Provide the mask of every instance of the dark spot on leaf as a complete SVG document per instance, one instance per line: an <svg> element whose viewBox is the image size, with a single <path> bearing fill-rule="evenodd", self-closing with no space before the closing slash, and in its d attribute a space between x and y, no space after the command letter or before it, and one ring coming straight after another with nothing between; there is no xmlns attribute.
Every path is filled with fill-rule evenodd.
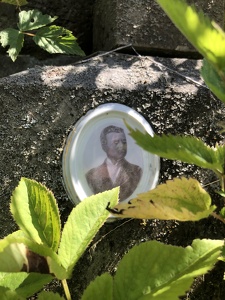
<svg viewBox="0 0 225 300"><path fill-rule="evenodd" d="M31 272L35 272L43 274L49 274L49 267L47 261L45 257L33 252L28 249L27 248L26 254L28 265L24 264L22 270L20 271L24 271L29 273Z"/></svg>

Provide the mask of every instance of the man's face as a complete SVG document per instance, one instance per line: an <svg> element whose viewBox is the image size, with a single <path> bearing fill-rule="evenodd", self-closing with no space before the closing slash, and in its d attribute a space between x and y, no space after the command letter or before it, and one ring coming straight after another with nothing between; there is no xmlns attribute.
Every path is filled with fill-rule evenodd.
<svg viewBox="0 0 225 300"><path fill-rule="evenodd" d="M125 157L125 156L127 152L127 146L126 137L124 133L120 132L120 133L115 132L111 132L106 135L106 137L107 143L105 149L107 155L110 159L119 160Z"/></svg>

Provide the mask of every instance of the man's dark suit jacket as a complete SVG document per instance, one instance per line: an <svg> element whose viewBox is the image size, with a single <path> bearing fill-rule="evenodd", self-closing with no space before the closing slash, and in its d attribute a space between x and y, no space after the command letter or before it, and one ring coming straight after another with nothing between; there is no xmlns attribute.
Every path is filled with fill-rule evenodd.
<svg viewBox="0 0 225 300"><path fill-rule="evenodd" d="M120 186L120 196L119 194L120 201L124 200L132 194L136 188L140 180L142 173L142 169L138 166L130 163L124 159L121 164L121 168L115 183L113 183L109 175L107 168L106 160L99 166L90 170L86 173L86 179L90 188L93 192L95 194L111 189L115 187Z"/></svg>

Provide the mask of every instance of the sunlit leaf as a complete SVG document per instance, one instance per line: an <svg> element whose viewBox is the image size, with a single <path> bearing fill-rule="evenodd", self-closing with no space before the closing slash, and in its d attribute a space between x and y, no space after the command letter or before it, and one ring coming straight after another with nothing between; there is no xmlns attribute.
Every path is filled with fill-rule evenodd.
<svg viewBox="0 0 225 300"><path fill-rule="evenodd" d="M181 221L197 221L210 215L214 211L216 207L211 205L211 199L208 193L203 189L198 181L194 179L189 179L183 178L181 179L176 179L168 181L164 184L159 185L156 188L145 193L140 194L135 198L129 201L129 203L119 203L114 209L117 217L128 218L153 219L158 219L169 220L173 219Z"/></svg>
<svg viewBox="0 0 225 300"><path fill-rule="evenodd" d="M106 208L109 202L111 206L115 206L118 201L118 197L119 189L115 187L115 189L98 194L87 198L74 208L69 216L68 220L65 225L62 233L62 237L58 253L60 259L63 267L67 270L68 274L70 274L75 264L84 252L91 241L99 229L110 215Z"/></svg>
<svg viewBox="0 0 225 300"><path fill-rule="evenodd" d="M201 74L205 82L210 89L221 101L225 102L225 73L222 71L220 71L220 75L218 72L216 68L205 59L203 61L203 66L201 70Z"/></svg>
<svg viewBox="0 0 225 300"><path fill-rule="evenodd" d="M214 22L211 22L209 18L202 12L197 13L195 7L189 5L183 0L156 0L159 4L174 23L182 33L197 50L215 66L215 65L220 69L224 69L225 65L225 35L221 28Z"/></svg>
<svg viewBox="0 0 225 300"><path fill-rule="evenodd" d="M22 6L27 4L28 2L25 0L0 0L0 2L1 2L17 6Z"/></svg>
<svg viewBox="0 0 225 300"><path fill-rule="evenodd" d="M59 213L56 201L52 193L45 187L39 183L33 180L22 178L18 186L13 193L11 199L11 211L15 220L21 229L23 231L33 240L40 244L42 243L49 247L54 251L58 250L58 246L60 239L60 222Z"/></svg>
<svg viewBox="0 0 225 300"><path fill-rule="evenodd" d="M57 19L57 17L52 17L48 15L44 15L39 11L35 9L36 10L22 11L19 14L19 18L18 29L19 27L20 31L24 31L37 29L47 25L51 23Z"/></svg>
<svg viewBox="0 0 225 300"><path fill-rule="evenodd" d="M152 137L147 133L143 133L137 129L136 130L127 125L131 135L139 146L145 150L158 155L165 158L175 160L179 160L190 164L194 164L200 167L205 168L211 169L217 173L223 174L224 170L225 153L225 149L224 145L217 145L214 147L210 147L200 140L195 137L191 136L183 136L165 135L159 136L155 135Z"/></svg>
<svg viewBox="0 0 225 300"><path fill-rule="evenodd" d="M222 240L205 240L194 240L191 246L185 248L163 244L156 241L146 242L132 248L123 258L119 264L114 281L114 299L145 300L152 300L179 299L190 287L195 277L204 274L213 267L219 256L224 243Z"/></svg>
<svg viewBox="0 0 225 300"><path fill-rule="evenodd" d="M105 300L113 300L113 280L112 276L106 273L98 277L96 277L94 281L90 283L90 284L84 292L83 296L82 296L81 300L88 300L92 299Z"/></svg>
<svg viewBox="0 0 225 300"><path fill-rule="evenodd" d="M56 26L53 25L48 27L42 28L37 31L35 36L33 38L36 44L42 48L50 53L58 53L71 54L78 55L82 56L85 55L83 51L81 49L76 41L76 39L73 35L72 32L62 27Z"/></svg>
<svg viewBox="0 0 225 300"><path fill-rule="evenodd" d="M3 47L9 46L8 52L10 57L13 60L11 61L15 61L20 52L24 42L24 34L15 29L9 28L6 29L0 32L0 42Z"/></svg>
<svg viewBox="0 0 225 300"><path fill-rule="evenodd" d="M57 254L50 248L42 244L38 244L36 243L28 237L20 230L13 233L9 235L0 241L0 261L2 262L0 265L0 272L19 272L23 269L25 271L42 272L53 274L59 279L64 279L68 277L66 270L62 267L59 259Z"/></svg>
<svg viewBox="0 0 225 300"><path fill-rule="evenodd" d="M24 297L26 298L31 296L35 293L42 289L44 285L45 285L52 281L53 277L50 275L35 273L27 273L23 272L17 273L4 273L0 272L0 286L8 288L13 291L17 291L16 292L19 296Z"/></svg>

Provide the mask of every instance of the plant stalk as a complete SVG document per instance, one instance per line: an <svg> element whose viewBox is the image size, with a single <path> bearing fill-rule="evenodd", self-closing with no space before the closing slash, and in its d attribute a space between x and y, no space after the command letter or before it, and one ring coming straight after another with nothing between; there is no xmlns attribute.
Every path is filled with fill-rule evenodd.
<svg viewBox="0 0 225 300"><path fill-rule="evenodd" d="M215 218L221 221L225 224L225 219L224 219L219 215L214 212L212 212L211 215Z"/></svg>
<svg viewBox="0 0 225 300"><path fill-rule="evenodd" d="M67 300L72 300L70 292L67 284L67 280L65 278L64 280L63 278L62 283L66 297Z"/></svg>

